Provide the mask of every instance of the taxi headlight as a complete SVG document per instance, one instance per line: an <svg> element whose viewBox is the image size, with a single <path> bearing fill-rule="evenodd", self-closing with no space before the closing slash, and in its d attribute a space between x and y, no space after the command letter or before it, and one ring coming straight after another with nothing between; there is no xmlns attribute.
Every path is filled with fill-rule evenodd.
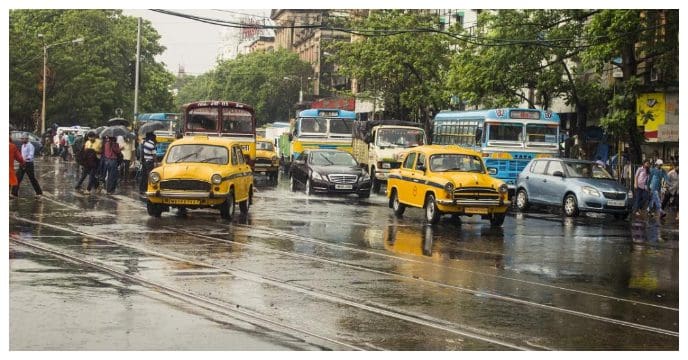
<svg viewBox="0 0 688 360"><path fill-rule="evenodd" d="M454 185L452 182L449 182L445 184L444 189L448 195L451 195L453 192L455 186Z"/></svg>
<svg viewBox="0 0 688 360"><path fill-rule="evenodd" d="M220 184L222 181L222 176L218 174L213 174L211 177L211 182L214 184Z"/></svg>
<svg viewBox="0 0 688 360"><path fill-rule="evenodd" d="M154 184L157 184L160 180L160 174L156 172L151 172L149 175L149 181Z"/></svg>
<svg viewBox="0 0 688 360"><path fill-rule="evenodd" d="M501 184L498 189L499 192L503 194L508 192L508 186L505 184Z"/></svg>
<svg viewBox="0 0 688 360"><path fill-rule="evenodd" d="M593 196L599 197L600 195L600 193L594 188L587 186L585 186L581 188L582 192L588 195Z"/></svg>

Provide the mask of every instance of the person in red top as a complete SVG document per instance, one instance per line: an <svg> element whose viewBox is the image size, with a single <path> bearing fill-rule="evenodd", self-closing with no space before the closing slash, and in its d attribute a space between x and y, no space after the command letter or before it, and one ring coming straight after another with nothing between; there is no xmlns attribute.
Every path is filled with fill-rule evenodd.
<svg viewBox="0 0 688 360"><path fill-rule="evenodd" d="M18 181L15 170L14 166L14 162L16 161L23 165L24 161L20 151L12 141L10 137L9 148L9 180L10 190L11 190L13 186L18 186ZM11 191L10 191L10 195L14 197Z"/></svg>

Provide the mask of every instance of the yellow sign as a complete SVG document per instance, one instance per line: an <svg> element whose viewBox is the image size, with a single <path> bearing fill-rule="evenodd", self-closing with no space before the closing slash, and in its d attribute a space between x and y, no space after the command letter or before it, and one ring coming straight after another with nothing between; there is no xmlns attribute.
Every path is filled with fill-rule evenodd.
<svg viewBox="0 0 688 360"><path fill-rule="evenodd" d="M637 99L637 126L644 126L645 130L645 137L649 139L656 139L658 130L660 126L665 124L666 113L665 115L666 104L665 93L646 93L644 94L640 94Z"/></svg>

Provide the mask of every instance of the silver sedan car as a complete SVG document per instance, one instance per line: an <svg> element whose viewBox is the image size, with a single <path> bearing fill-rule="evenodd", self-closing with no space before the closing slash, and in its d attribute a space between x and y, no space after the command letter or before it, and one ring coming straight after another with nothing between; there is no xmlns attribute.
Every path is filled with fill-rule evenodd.
<svg viewBox="0 0 688 360"><path fill-rule="evenodd" d="M576 216L581 212L590 212L609 213L620 219L624 218L628 215L632 195L624 186L620 184L602 167L590 161L570 159L540 158L531 161L517 177L515 204L519 210L524 211L531 205L541 205L562 207L566 216L572 217Z"/></svg>

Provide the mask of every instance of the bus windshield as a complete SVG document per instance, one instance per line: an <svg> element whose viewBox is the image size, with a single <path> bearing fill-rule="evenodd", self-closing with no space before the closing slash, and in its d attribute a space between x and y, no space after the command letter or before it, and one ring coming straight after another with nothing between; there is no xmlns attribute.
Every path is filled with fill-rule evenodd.
<svg viewBox="0 0 688 360"><path fill-rule="evenodd" d="M208 107L202 107L198 108L192 109L188 112L187 129L189 130L199 132L217 132L217 128L218 108Z"/></svg>
<svg viewBox="0 0 688 360"><path fill-rule="evenodd" d="M222 132L225 133L248 134L253 134L253 122L251 113L243 109L235 108L223 108L222 117Z"/></svg>
<svg viewBox="0 0 688 360"><path fill-rule="evenodd" d="M523 124L517 123L490 123L488 126L488 135L489 133L488 141L500 141L521 142L523 141L522 134L523 128Z"/></svg>
<svg viewBox="0 0 688 360"><path fill-rule="evenodd" d="M415 129L397 128L383 128L377 131L377 136L376 145L380 147L412 147L422 145L424 145L424 135L423 131Z"/></svg>
<svg viewBox="0 0 688 360"><path fill-rule="evenodd" d="M533 142L553 144L557 144L557 132L558 128L557 126L541 124L526 124L526 142Z"/></svg>
<svg viewBox="0 0 688 360"><path fill-rule="evenodd" d="M345 135L352 136L352 127L355 119L330 118L330 134L335 135Z"/></svg>
<svg viewBox="0 0 688 360"><path fill-rule="evenodd" d="M300 133L312 133L325 134L327 130L327 120L324 118L300 118Z"/></svg>

